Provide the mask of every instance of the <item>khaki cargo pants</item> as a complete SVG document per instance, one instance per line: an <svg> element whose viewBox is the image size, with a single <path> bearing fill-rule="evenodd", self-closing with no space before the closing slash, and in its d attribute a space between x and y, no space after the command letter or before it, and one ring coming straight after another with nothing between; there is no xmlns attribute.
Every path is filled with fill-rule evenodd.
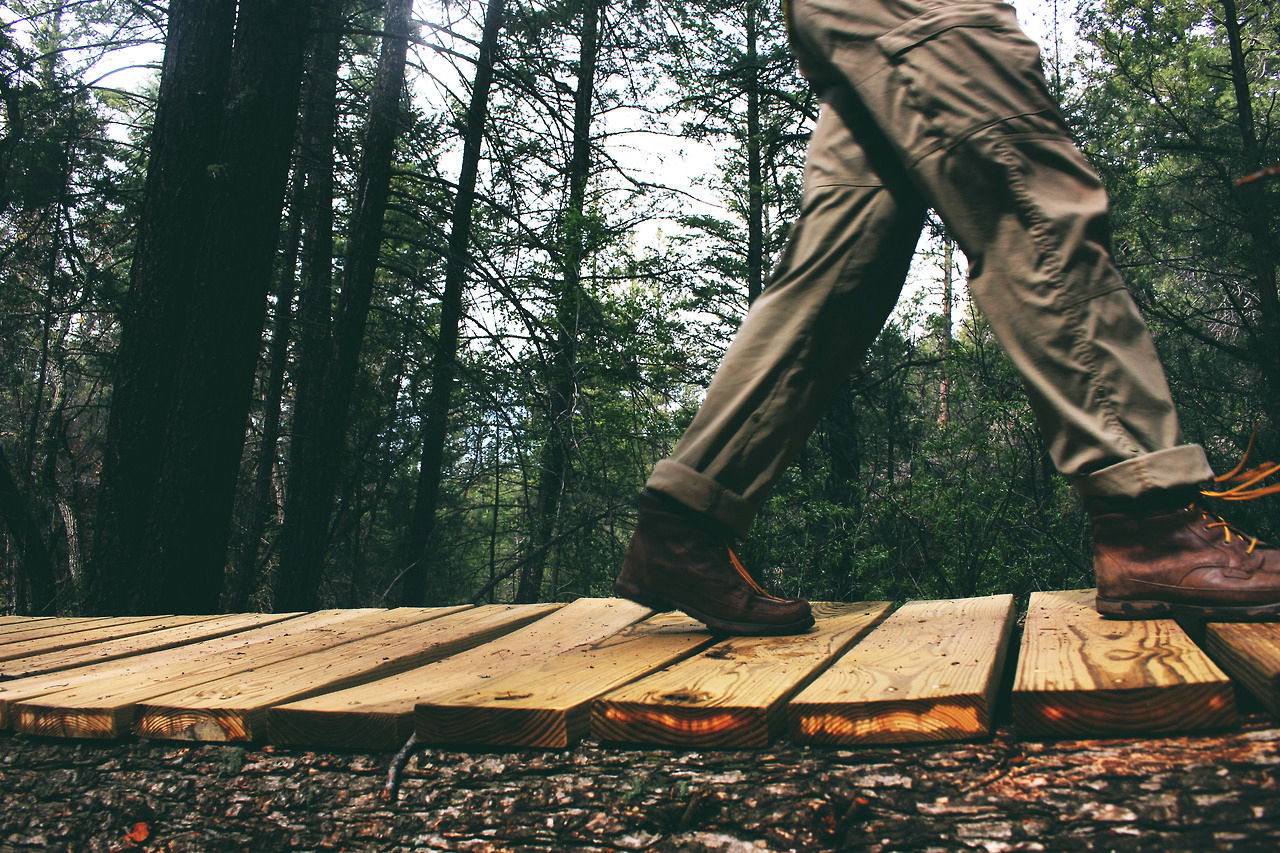
<svg viewBox="0 0 1280 853"><path fill-rule="evenodd" d="M1071 140L1045 85L1037 46L1020 31L1013 8L1003 3L932 0L791 0L792 39L803 72L821 96L821 112L808 152L802 212L770 283L750 310L707 392L704 404L671 457L658 463L647 485L713 516L744 536L762 500L808 437L835 391L878 333L898 298L928 206L936 210L968 258L971 294L1020 372L1054 463L1085 495L1138 496L1151 490L1199 483L1212 475L1201 447L1183 444L1167 383L1143 320L1110 259L1105 189Z"/></svg>

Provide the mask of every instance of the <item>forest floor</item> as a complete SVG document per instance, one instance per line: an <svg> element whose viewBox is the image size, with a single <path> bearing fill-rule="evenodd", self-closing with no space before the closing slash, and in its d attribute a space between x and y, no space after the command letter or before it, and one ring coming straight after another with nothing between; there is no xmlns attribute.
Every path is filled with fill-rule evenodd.
<svg viewBox="0 0 1280 853"><path fill-rule="evenodd" d="M0 850L109 851L631 851L942 851L963 850L1274 851L1280 849L1280 730L1269 717L1253 714L1231 733L1145 739L1019 741L1006 725L982 742L840 749L779 745L777 749L728 751L622 748L588 742L564 751L468 751L430 749L416 753L403 774L397 801L382 797L392 755L135 740L101 743L0 735Z"/></svg>

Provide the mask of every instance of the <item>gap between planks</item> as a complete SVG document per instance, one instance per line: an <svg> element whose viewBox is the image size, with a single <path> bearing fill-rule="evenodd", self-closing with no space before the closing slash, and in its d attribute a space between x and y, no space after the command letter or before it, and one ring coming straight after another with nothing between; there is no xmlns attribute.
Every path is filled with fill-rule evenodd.
<svg viewBox="0 0 1280 853"><path fill-rule="evenodd" d="M806 633L790 636L729 638L682 662L605 695L593 704L591 735L601 741L662 744L706 748L766 747L786 726L786 702L890 613L891 602L853 604L813 603L816 625Z"/></svg>
<svg viewBox="0 0 1280 853"><path fill-rule="evenodd" d="M471 690L479 690L495 679L519 673L574 648L599 642L654 614L649 608L623 599L582 598L539 620L504 637L436 663L384 679L272 708L268 713L268 738L269 742L362 749L398 749L413 732L414 706L419 702Z"/></svg>
<svg viewBox="0 0 1280 853"><path fill-rule="evenodd" d="M837 745L920 742L976 738L990 733L999 682L1015 619L1013 596L1001 595L977 598L906 603L794 699L789 705L788 718L791 738L795 743Z"/></svg>
<svg viewBox="0 0 1280 853"><path fill-rule="evenodd" d="M140 702L136 713L135 732L143 737L207 741L251 742L265 735L267 711L272 706L336 690L431 663L476 646L529 623L561 607L557 604L495 605L474 608L259 667L186 690L171 692Z"/></svg>
<svg viewBox="0 0 1280 853"><path fill-rule="evenodd" d="M130 733L137 703L177 689L187 688L320 649L434 618L466 608L454 607L344 610L322 611L222 638L109 663L0 684L0 724L8 724L25 733L69 737L110 738Z"/></svg>
<svg viewBox="0 0 1280 853"><path fill-rule="evenodd" d="M715 638L697 621L681 614L660 614L598 642L572 649L521 671L494 679L483 687L466 689L417 704L415 712L416 735L423 742L562 748L578 742L589 730L591 702L602 694L688 656L713 643Z"/></svg>
<svg viewBox="0 0 1280 853"><path fill-rule="evenodd" d="M1227 677L1172 619L1126 621L1102 619L1094 607L1095 590L1032 593L1012 697L1014 723L1020 735L1089 737L1131 733L1166 734L1227 727L1238 722L1232 684Z"/></svg>
<svg viewBox="0 0 1280 853"><path fill-rule="evenodd" d="M1230 676L1238 681L1257 697L1273 715L1280 716L1280 623L1262 622L1258 623L1215 623L1205 626L1205 648Z"/></svg>

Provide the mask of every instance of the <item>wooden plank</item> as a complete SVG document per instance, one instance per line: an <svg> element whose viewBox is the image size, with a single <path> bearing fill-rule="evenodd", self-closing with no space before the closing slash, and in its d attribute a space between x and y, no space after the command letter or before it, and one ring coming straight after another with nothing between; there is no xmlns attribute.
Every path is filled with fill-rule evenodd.
<svg viewBox="0 0 1280 853"><path fill-rule="evenodd" d="M0 708L7 708L7 723L17 730L31 734L67 737L109 738L129 734L137 703L161 694L193 686L261 666L451 613L463 608L402 608L393 610L361 610L323 611L228 637L127 659L123 665L117 662L26 679L0 683ZM6 693L24 691L27 682L40 682L38 697L5 700ZM73 686L48 689L63 678ZM241 639L253 633L252 643Z"/></svg>
<svg viewBox="0 0 1280 853"><path fill-rule="evenodd" d="M26 625L19 629L4 633L0 638L0 651L4 651L7 646L16 642L26 642L45 638L70 636L89 630L117 627L123 630L131 624L155 617L131 617L71 617L46 619L37 624Z"/></svg>
<svg viewBox="0 0 1280 853"><path fill-rule="evenodd" d="M358 749L398 749L412 733L415 703L469 689L478 689L493 679L520 671L554 657L569 648L600 641L653 614L649 609L622 599L583 599L573 602L534 623L499 639L430 665L359 686L272 708L268 713L268 738L271 742Z"/></svg>
<svg viewBox="0 0 1280 853"><path fill-rule="evenodd" d="M139 703L134 732L144 737L203 741L250 742L265 734L267 710L272 706L363 683L436 661L501 636L559 608L556 604L489 605L278 662L181 691L170 692Z"/></svg>
<svg viewBox="0 0 1280 853"><path fill-rule="evenodd" d="M562 748L578 741L590 728L590 703L602 694L693 654L715 641L700 623L682 614L661 614L598 642L568 650L537 665L488 681L483 687L468 689L422 702L415 707L415 729L419 739L430 743L456 743Z"/></svg>
<svg viewBox="0 0 1280 853"><path fill-rule="evenodd" d="M215 617L208 615L181 615L142 618L90 628L69 633L61 633L36 639L26 639L0 645L0 674L8 678L8 672L3 663L72 648L81 648L156 631L207 621Z"/></svg>
<svg viewBox="0 0 1280 853"><path fill-rule="evenodd" d="M44 617L10 616L2 618L10 620L0 624L0 642L4 642L3 637L15 632L29 630L33 628L60 625L73 626L80 623L103 620L110 617Z"/></svg>
<svg viewBox="0 0 1280 853"><path fill-rule="evenodd" d="M0 642L2 642L3 635L11 631L22 630L54 617L33 617L25 616L9 615L7 616L0 616Z"/></svg>
<svg viewBox="0 0 1280 853"><path fill-rule="evenodd" d="M1206 626L1205 648L1229 675L1248 689L1275 715L1280 715L1280 623L1214 623Z"/></svg>
<svg viewBox="0 0 1280 853"><path fill-rule="evenodd" d="M177 647L285 620L298 614L237 614L203 619L191 624L134 635L87 646L79 646L0 663L0 679L23 678Z"/></svg>
<svg viewBox="0 0 1280 853"><path fill-rule="evenodd" d="M675 745L705 748L766 747L786 726L786 702L890 613L891 602L849 604L814 603L816 626L804 634L779 637L736 637L725 640L691 658L607 694L593 704L591 734L597 740Z"/></svg>
<svg viewBox="0 0 1280 853"><path fill-rule="evenodd" d="M901 743L965 739L989 734L1000 674L1015 620L1012 595L944 601L916 601L905 604L794 699L787 710L791 737L796 743L829 744Z"/></svg>
<svg viewBox="0 0 1280 853"><path fill-rule="evenodd" d="M1033 593L1030 603L1012 697L1014 721L1020 735L1091 736L1130 733L1175 733L1234 725L1237 719L1233 689L1227 677L1173 620L1105 620L1095 612L1093 590Z"/></svg>

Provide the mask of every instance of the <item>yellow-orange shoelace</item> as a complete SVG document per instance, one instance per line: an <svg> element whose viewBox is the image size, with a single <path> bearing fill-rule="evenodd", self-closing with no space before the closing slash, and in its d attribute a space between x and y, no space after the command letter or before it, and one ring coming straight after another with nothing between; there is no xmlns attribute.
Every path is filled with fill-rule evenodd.
<svg viewBox="0 0 1280 853"><path fill-rule="evenodd" d="M1212 481L1215 485L1226 487L1220 490L1204 490L1200 493L1205 496L1227 500L1251 500L1280 492L1280 484L1250 489L1254 485L1280 470L1280 463L1267 462L1248 470L1244 470L1254 446L1259 425L1255 423L1248 446L1239 464L1231 472L1214 477Z"/></svg>
<svg viewBox="0 0 1280 853"><path fill-rule="evenodd" d="M1280 463L1267 462L1248 470L1244 470L1254 446L1259 424L1255 422L1249 443L1238 465L1230 472L1213 478L1213 483L1224 488L1217 490L1201 490L1200 494L1209 497L1235 501L1252 500L1280 492L1280 484L1255 488L1249 488L1280 470ZM1223 529L1227 544L1231 542L1232 532L1243 539L1250 540L1245 554L1251 554L1259 543L1259 539L1245 534L1220 517L1215 516L1197 506L1203 517L1211 522L1206 527Z"/></svg>
<svg viewBox="0 0 1280 853"><path fill-rule="evenodd" d="M1231 542L1233 529L1230 523L1199 508L1200 507L1194 507L1200 510L1204 518L1212 522L1206 525L1206 529L1222 528L1225 535L1225 540L1228 545ZM1235 534L1242 539L1248 539L1249 543L1245 553L1252 554L1260 540L1256 537L1248 536L1238 529L1234 529Z"/></svg>
<svg viewBox="0 0 1280 853"><path fill-rule="evenodd" d="M726 548L729 554L731 562L740 575L757 594L770 600L781 601L782 599L773 596L762 588L751 576L732 547L726 542Z"/></svg>

